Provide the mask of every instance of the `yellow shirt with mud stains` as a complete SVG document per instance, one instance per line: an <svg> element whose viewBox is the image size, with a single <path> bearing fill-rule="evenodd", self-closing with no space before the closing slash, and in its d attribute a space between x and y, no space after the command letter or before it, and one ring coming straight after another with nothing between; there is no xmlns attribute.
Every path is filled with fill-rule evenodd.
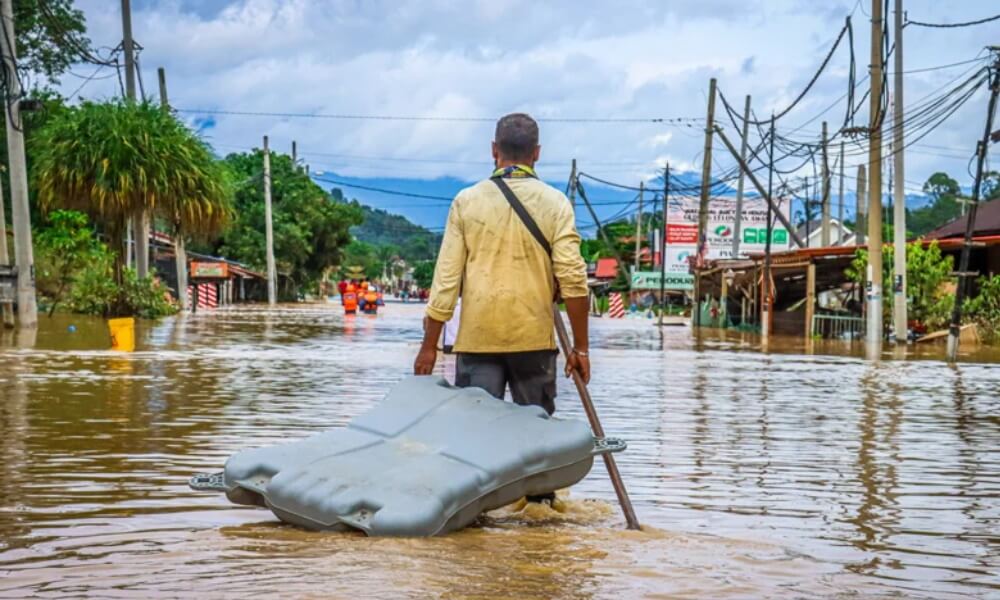
<svg viewBox="0 0 1000 600"><path fill-rule="evenodd" d="M435 320L445 322L451 318L459 293L462 297L459 329L454 348L456 352L483 353L532 351L556 348L553 330L552 302L554 293L553 275L557 278L563 298L585 297L588 293L585 263L580 252L580 237L576 229L573 209L563 193L535 178L511 177L504 180L528 211L552 247L552 260L518 217L495 183L487 179L459 192L451 206L436 266L426 315Z"/></svg>

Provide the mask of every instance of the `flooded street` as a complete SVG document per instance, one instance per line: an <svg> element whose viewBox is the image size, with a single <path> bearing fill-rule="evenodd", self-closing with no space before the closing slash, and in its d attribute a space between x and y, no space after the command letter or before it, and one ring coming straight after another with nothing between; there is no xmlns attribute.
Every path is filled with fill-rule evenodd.
<svg viewBox="0 0 1000 600"><path fill-rule="evenodd" d="M854 355L806 354L803 341L773 343L765 354L756 338L710 333L697 341L686 327L658 329L645 320L593 321L593 394L608 433L630 442L619 462L645 532L626 532L602 463L568 495L560 511L534 505L497 510L472 529L435 539L368 539L355 535L311 533L282 524L268 511L230 505L223 496L189 491L186 481L193 472L218 471L233 451L299 438L342 424L369 407L410 370L419 341L421 306L391 304L376 318L361 316L345 321L338 305L220 310L141 324L134 354L109 352L103 322L80 317L44 318L36 339L0 337L0 597L143 596L447 597L451 598L702 597L996 597L1000 589L1000 365L968 361L955 368L935 360L868 362ZM561 378L558 416L585 419L571 382ZM451 378L455 360L448 356L437 370Z"/></svg>

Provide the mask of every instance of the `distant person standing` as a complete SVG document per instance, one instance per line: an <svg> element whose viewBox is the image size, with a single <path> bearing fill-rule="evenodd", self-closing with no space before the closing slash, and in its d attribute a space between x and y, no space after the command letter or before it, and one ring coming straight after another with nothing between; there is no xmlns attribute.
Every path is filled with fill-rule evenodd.
<svg viewBox="0 0 1000 600"><path fill-rule="evenodd" d="M556 344L554 336L553 305L557 281L572 327L574 348L566 360L566 374L576 370L586 382L590 378L586 265L580 253L580 236L576 230L574 212L564 194L538 179L533 167L540 154L538 125L529 115L517 113L502 117L497 123L492 149L496 168L491 177L459 192L451 206L436 266L430 300L425 312L425 336L413 367L416 374L431 374L435 363L437 343L444 324L451 319L460 293L463 303L454 350L457 354L455 385L480 387L500 399L509 385L515 403L541 406L550 414L555 411L556 382ZM520 203L544 239L538 240L514 207Z"/></svg>

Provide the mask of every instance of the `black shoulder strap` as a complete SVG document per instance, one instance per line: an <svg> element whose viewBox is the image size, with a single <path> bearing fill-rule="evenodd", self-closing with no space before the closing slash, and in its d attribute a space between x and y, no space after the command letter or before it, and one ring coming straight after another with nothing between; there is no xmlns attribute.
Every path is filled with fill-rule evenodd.
<svg viewBox="0 0 1000 600"><path fill-rule="evenodd" d="M551 259L552 251L551 245L540 229L537 224L511 189L501 177L492 177L491 180L495 183L520 219L531 234L542 247Z"/></svg>

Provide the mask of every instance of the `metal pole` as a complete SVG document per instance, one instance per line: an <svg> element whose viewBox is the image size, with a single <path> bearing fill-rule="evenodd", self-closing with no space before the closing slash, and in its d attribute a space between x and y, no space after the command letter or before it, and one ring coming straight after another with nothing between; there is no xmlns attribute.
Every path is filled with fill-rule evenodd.
<svg viewBox="0 0 1000 600"><path fill-rule="evenodd" d="M735 225L733 234L732 257L738 259L740 252L741 234L745 174L741 168L739 175L737 184L736 205ZM740 154L741 160L745 162L748 145L748 133L751 108L751 96L747 95L745 101L745 105Z"/></svg>
<svg viewBox="0 0 1000 600"><path fill-rule="evenodd" d="M634 270L638 271L640 267L641 235L641 225L643 204L644 188L644 182L641 181L638 202L638 207L636 221L636 234L634 258Z"/></svg>
<svg viewBox="0 0 1000 600"><path fill-rule="evenodd" d="M867 203L866 202L866 196L867 182L865 164L858 165L856 188L856 222L855 227L856 245L860 246L865 244L866 238L866 219L865 215Z"/></svg>
<svg viewBox="0 0 1000 600"><path fill-rule="evenodd" d="M2 178L0 178L0 265L6 266L10 266L10 260L7 239L6 217L5 213L3 191ZM3 327L8 328L12 328L14 324L13 304L5 302L0 304L0 317Z"/></svg>
<svg viewBox="0 0 1000 600"><path fill-rule="evenodd" d="M12 0L3 0L0 10L4 28L3 43L3 64L7 78L6 102L7 106L6 130L10 176L10 187L15 250L15 263L18 271L16 289L18 308L18 323L21 329L34 329L37 325L37 309L35 291L35 279L27 175L23 129L19 102L23 91L17 71L17 63L14 24ZM15 42L8 45L7 41Z"/></svg>
<svg viewBox="0 0 1000 600"><path fill-rule="evenodd" d="M703 261L707 250L707 235L708 209L711 181L711 162L715 104L717 82L715 78L710 78L703 158L699 210L698 233L698 239L695 264L694 292L696 309L694 313L693 325L697 327L701 325L700 312L700 277L697 272L703 265Z"/></svg>
<svg viewBox="0 0 1000 600"><path fill-rule="evenodd" d="M868 162L869 166L868 256L867 277L867 327L866 344L869 358L877 358L880 354L882 337L884 332L882 309L883 298L882 229L881 197L882 191L882 137L881 133L882 117L882 31L883 27L882 0L872 0L870 75L870 103L869 126L870 141Z"/></svg>
<svg viewBox="0 0 1000 600"><path fill-rule="evenodd" d="M991 84L991 95L989 100L985 131L982 139L977 146L977 163L975 180L973 187L959 267L959 279L947 344L947 360L956 361L959 342L962 304L969 291L970 278L968 270L983 175L984 166L1000 89L1000 48L993 48L994 60Z"/></svg>
<svg viewBox="0 0 1000 600"><path fill-rule="evenodd" d="M894 323L894 332L897 340L908 341L907 291L906 228L906 216L904 178L903 93L903 21L902 0L895 0L894 29L894 103L893 107L894 125L894 198L893 202L894 246L894 268L895 274L893 283L894 303L893 309Z"/></svg>
<svg viewBox="0 0 1000 600"><path fill-rule="evenodd" d="M661 243L660 256L660 303L659 320L658 325L662 327L664 314L667 306L665 292L666 251L667 247L666 242L666 234L667 214L669 198L669 182L670 172L669 163L666 162L664 172L664 182L662 220L662 227L660 230Z"/></svg>
<svg viewBox="0 0 1000 600"><path fill-rule="evenodd" d="M822 195L821 204L821 243L822 247L829 247L831 244L831 211L830 203L831 197L831 178L829 162L828 143L828 125L826 121L822 122L822 180L821 191Z"/></svg>
<svg viewBox="0 0 1000 600"><path fill-rule="evenodd" d="M177 292L178 300L181 312L187 311L191 304L188 297L188 271L186 251L186 243L179 219L175 219L173 230ZM166 111L170 111L165 73L163 67L157 68L160 101L162 109Z"/></svg>
<svg viewBox="0 0 1000 600"><path fill-rule="evenodd" d="M571 170L569 186L569 199L575 215L576 201L576 192L577 170L577 165L575 157L571 163Z"/></svg>
<svg viewBox="0 0 1000 600"><path fill-rule="evenodd" d="M263 168L265 212L266 254L268 303L272 306L276 305L277 286L273 239L272 202L271 186L272 188L268 136L263 136Z"/></svg>
<svg viewBox="0 0 1000 600"><path fill-rule="evenodd" d="M638 530L640 526L615 460L611 453L604 453L602 456L627 524L627 529ZM604 438L605 434L591 397L585 383L577 372L573 371L572 376L588 419L595 437ZM553 308L554 324L564 356L568 356L572 348L567 330L557 303Z"/></svg>
<svg viewBox="0 0 1000 600"><path fill-rule="evenodd" d="M844 142L841 140L840 148L839 167L838 222L838 232L837 245L842 245L844 240L844 181L845 183L844 172L845 168L844 161Z"/></svg>

